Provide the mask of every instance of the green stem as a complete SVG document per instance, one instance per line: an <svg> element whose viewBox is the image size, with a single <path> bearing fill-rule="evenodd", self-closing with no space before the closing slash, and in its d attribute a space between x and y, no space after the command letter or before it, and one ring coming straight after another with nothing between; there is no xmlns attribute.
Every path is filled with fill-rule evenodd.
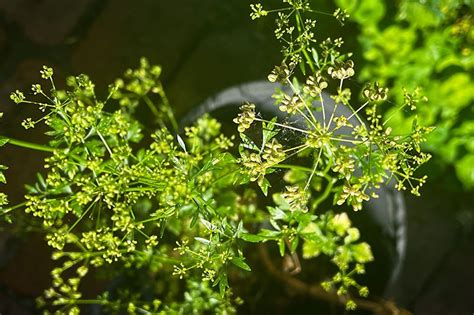
<svg viewBox="0 0 474 315"><path fill-rule="evenodd" d="M335 179L331 179L326 187L324 191L312 204L312 211L314 211L318 208L319 204L326 200L330 193L334 184L337 180Z"/></svg>
<svg viewBox="0 0 474 315"><path fill-rule="evenodd" d="M8 143L16 146L35 150L53 153L55 149L51 147L39 144L24 141L7 137L1 136L0 139L4 139L8 140Z"/></svg>
<svg viewBox="0 0 474 315"><path fill-rule="evenodd" d="M297 10L295 15L297 24L297 27L300 34L301 35L305 32L306 32L299 10ZM317 72L316 71L313 61L309 55L305 48L303 48L302 51L303 54L313 73Z"/></svg>
<svg viewBox="0 0 474 315"><path fill-rule="evenodd" d="M312 172L312 168L310 168L302 166L287 164L278 164L273 167L275 168L292 169L308 172Z"/></svg>
<svg viewBox="0 0 474 315"><path fill-rule="evenodd" d="M317 167L321 158L322 150L323 152L322 148L320 148L317 159L315 162L314 166L307 182L305 186L304 190L306 190L308 189L310 184L313 177L316 172Z"/></svg>
<svg viewBox="0 0 474 315"><path fill-rule="evenodd" d="M14 210L22 207L26 205L27 204L26 200L25 202L23 202L8 208L2 209L0 213L0 216L4 215Z"/></svg>
<svg viewBox="0 0 474 315"><path fill-rule="evenodd" d="M168 116L168 118L170 121L175 132L179 132L179 126L175 117L169 101L164 91L164 89L161 83L162 82L158 82L158 93L162 100L164 107L165 112Z"/></svg>

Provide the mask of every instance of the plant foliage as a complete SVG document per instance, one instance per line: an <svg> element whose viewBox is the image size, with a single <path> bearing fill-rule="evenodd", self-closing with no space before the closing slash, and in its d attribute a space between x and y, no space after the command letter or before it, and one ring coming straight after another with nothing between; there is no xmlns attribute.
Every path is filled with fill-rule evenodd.
<svg viewBox="0 0 474 315"><path fill-rule="evenodd" d="M283 43L283 62L272 70L267 79L290 87L291 93L275 90L276 105L286 118L282 120L261 117L255 104L244 104L235 120L241 141L221 133L218 121L206 115L180 133L160 80L161 69L142 59L138 68L127 72L112 84L104 95L97 93L93 82L85 75L69 77L66 90L56 89L52 68L44 67L40 74L46 83L32 85L32 93L14 92L10 97L16 104L36 106L43 114L39 120L25 119L22 125L29 130L41 122L47 125L49 141L43 145L3 137L0 145L10 144L49 152L37 182L28 186L24 203L8 206L6 195L0 195L0 206L5 217L14 210L29 217L32 225L39 225L49 246L53 247L56 266L51 272L52 284L37 301L46 312L78 314L82 305L96 304L111 312L180 314L212 312L222 314L234 313L242 300L233 294L231 273L245 278L259 260L250 262L244 253L256 243L275 243L285 260L290 273L297 273L301 267L298 256L308 260L324 254L333 262L336 271L319 280L323 289L339 296L348 309L356 308L354 296L368 297L368 288L358 283L357 276L373 258L370 245L360 240L360 231L353 226L342 206L347 205L356 211L362 209L364 201L377 197L377 187L393 181L400 190L408 189L416 195L427 177L415 175L416 170L431 157L419 149L430 130L414 120L407 134L394 133L377 109L389 96L390 91L378 83L366 84L360 105L345 83L356 74L350 54L342 52L343 39L316 40L314 12L306 0L285 0L281 8L266 9L260 4L251 5L251 19L272 15L276 18L275 36ZM82 280L90 274L109 280L128 276L144 280L138 289L127 283L112 291L106 290L97 297L86 296L82 289ZM156 117L155 131L149 132L135 116L144 106ZM416 91L404 93L400 106L413 109L424 98ZM346 12L338 9L333 15L342 24L348 16ZM338 114L337 106L350 108L350 117ZM230 149L238 145L238 157Z"/></svg>

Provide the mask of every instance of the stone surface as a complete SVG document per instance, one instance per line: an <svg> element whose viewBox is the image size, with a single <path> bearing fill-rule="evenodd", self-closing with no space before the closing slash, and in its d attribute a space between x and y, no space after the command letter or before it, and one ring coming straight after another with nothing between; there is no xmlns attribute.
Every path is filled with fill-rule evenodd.
<svg viewBox="0 0 474 315"><path fill-rule="evenodd" d="M17 0L13 1L7 0L0 0L0 11L5 17L10 22L16 23L31 40L37 43L52 45L62 42L75 26L91 0L45 0L41 1L33 0Z"/></svg>

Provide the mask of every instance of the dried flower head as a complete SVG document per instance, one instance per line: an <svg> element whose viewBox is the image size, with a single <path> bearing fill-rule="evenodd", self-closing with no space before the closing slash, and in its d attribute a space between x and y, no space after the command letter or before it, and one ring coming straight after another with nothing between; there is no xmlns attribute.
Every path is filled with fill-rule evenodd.
<svg viewBox="0 0 474 315"><path fill-rule="evenodd" d="M342 80L352 77L355 73L354 69L354 62L351 60L346 60L348 61L338 63L334 66L329 67L328 69L328 73L332 78Z"/></svg>
<svg viewBox="0 0 474 315"><path fill-rule="evenodd" d="M252 104L249 103L245 104L240 107L241 113L239 113L237 117L233 120L237 125L238 123L238 130L239 132L243 132L249 128L255 119L256 117L255 108L255 104Z"/></svg>
<svg viewBox="0 0 474 315"><path fill-rule="evenodd" d="M388 88L384 88L379 86L378 82L375 82L373 86L369 83L367 85L364 89L363 91L363 95L367 100L368 101L382 101L387 99L388 92Z"/></svg>

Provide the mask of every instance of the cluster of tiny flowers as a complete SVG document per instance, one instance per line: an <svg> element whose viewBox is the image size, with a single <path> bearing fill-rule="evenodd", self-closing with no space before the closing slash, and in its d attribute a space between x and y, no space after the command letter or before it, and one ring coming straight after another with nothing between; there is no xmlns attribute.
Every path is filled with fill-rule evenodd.
<svg viewBox="0 0 474 315"><path fill-rule="evenodd" d="M288 64L284 62L279 66L275 66L274 68L268 76L268 80L273 83L278 82L286 84L292 72L295 67L295 64L293 63Z"/></svg>
<svg viewBox="0 0 474 315"><path fill-rule="evenodd" d="M364 89L362 93L365 98L369 101L383 101L387 99L388 92L388 88L384 88L379 86L379 85L376 81L373 86L369 83Z"/></svg>
<svg viewBox="0 0 474 315"><path fill-rule="evenodd" d="M249 104L245 104L240 107L241 112L238 115L233 121L237 124L238 124L238 130L239 132L243 132L249 128L254 121L256 117L255 106L255 104L253 104L247 103Z"/></svg>
<svg viewBox="0 0 474 315"><path fill-rule="evenodd" d="M339 8L338 8L334 11L333 16L342 24L340 25L344 25L344 22L350 17L346 10L343 10Z"/></svg>
<svg viewBox="0 0 474 315"><path fill-rule="evenodd" d="M274 137L271 141L265 144L265 148L262 157L270 163L275 164L285 159L285 154L283 150L283 145L278 142Z"/></svg>
<svg viewBox="0 0 474 315"><path fill-rule="evenodd" d="M291 96L285 94L284 98L281 102L281 105L279 106L279 110L283 112L287 112L289 114L294 114L300 111L304 108L304 102L299 95L295 95Z"/></svg>
<svg viewBox="0 0 474 315"><path fill-rule="evenodd" d="M354 62L351 60L347 60L349 61L341 62L328 68L328 73L333 79L337 79L342 80L352 77L355 73L354 69Z"/></svg>
<svg viewBox="0 0 474 315"><path fill-rule="evenodd" d="M323 92L322 91L328 87L328 84L323 77L319 74L315 76L317 77L309 76L306 81L306 85L304 87L304 91L313 97L319 96L319 94Z"/></svg>
<svg viewBox="0 0 474 315"><path fill-rule="evenodd" d="M355 184L353 185L347 184L342 187L342 192L339 197L339 199L335 202L339 205L342 205L347 201L348 204L352 206L355 211L362 210L362 203L370 199L368 195L362 189L361 185Z"/></svg>
<svg viewBox="0 0 474 315"><path fill-rule="evenodd" d="M290 207L290 211L294 212L295 211L307 212L308 210L307 205L309 197L307 193L297 185L292 185L294 186L286 186L286 190L282 194L282 196L287 203L288 203Z"/></svg>

